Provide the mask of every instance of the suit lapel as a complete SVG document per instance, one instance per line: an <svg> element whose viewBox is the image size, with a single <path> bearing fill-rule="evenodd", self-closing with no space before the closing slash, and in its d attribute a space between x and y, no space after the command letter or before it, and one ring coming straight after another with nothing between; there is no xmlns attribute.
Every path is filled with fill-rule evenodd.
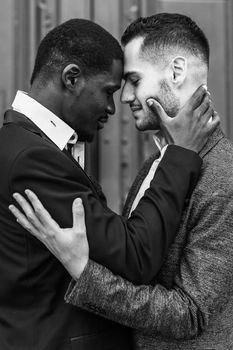
<svg viewBox="0 0 233 350"><path fill-rule="evenodd" d="M158 152L145 161L142 168L139 172L132 185L130 189L125 203L123 208L122 215L123 216L128 217L133 203L136 196L138 192L143 181L147 175L151 167L151 166L155 159L157 159L159 156L159 152Z"/></svg>

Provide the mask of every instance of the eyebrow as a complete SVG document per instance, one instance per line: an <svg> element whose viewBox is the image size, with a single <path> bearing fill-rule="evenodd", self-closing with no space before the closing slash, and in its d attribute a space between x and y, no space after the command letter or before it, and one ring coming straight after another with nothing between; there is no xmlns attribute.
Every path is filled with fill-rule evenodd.
<svg viewBox="0 0 233 350"><path fill-rule="evenodd" d="M110 84L112 83L106 85L107 90L108 89L111 89L116 91L120 89L121 87L121 85L117 84Z"/></svg>
<svg viewBox="0 0 233 350"><path fill-rule="evenodd" d="M121 85L115 85L115 87L118 91L121 87Z"/></svg>
<svg viewBox="0 0 233 350"><path fill-rule="evenodd" d="M137 75L138 77L138 72L134 71L130 71L124 74L123 75L123 79L125 80L131 76L133 75Z"/></svg>
<svg viewBox="0 0 233 350"><path fill-rule="evenodd" d="M114 89L117 90L121 88L121 85L115 84L111 85L109 87Z"/></svg>

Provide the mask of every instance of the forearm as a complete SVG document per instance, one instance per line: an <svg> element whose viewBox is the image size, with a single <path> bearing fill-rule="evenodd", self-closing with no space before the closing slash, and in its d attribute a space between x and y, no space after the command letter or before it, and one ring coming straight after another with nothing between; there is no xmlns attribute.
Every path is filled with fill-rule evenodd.
<svg viewBox="0 0 233 350"><path fill-rule="evenodd" d="M147 191L129 221L108 209L99 197L85 173L62 153L48 147L41 147L33 149L26 149L20 156L12 169L9 192L24 192L25 184L37 194L53 217L61 227L68 227L72 226L71 208L73 200L77 197L82 198L84 204L88 238L91 258L114 272L136 283L148 283L159 270L170 245L174 238L181 215L184 202L189 190L194 184L197 178L201 163L200 158L193 152L174 146L169 146L151 184L151 188ZM43 161L37 160L39 154Z"/></svg>
<svg viewBox="0 0 233 350"><path fill-rule="evenodd" d="M66 302L70 303L76 306L110 319L124 325L151 335L155 335L159 333L166 337L177 339L191 338L203 330L207 321L205 315L201 313L196 303L178 288L174 288L169 290L160 285L152 286L136 286L118 276L114 275L110 271L94 262L90 260L80 278L75 281L73 280L70 285L65 297Z"/></svg>

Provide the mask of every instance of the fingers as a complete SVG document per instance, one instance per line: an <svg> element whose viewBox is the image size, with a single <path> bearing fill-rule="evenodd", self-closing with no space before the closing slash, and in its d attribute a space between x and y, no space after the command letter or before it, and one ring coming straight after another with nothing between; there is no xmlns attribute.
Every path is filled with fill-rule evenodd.
<svg viewBox="0 0 233 350"><path fill-rule="evenodd" d="M212 116L212 120L210 120L208 124L207 124L209 128L209 132L212 133L220 123L220 118L217 112L215 110Z"/></svg>
<svg viewBox="0 0 233 350"><path fill-rule="evenodd" d="M203 112L199 113L198 117L199 121L201 127L205 127L206 125L212 121L212 117L214 112L212 105L213 104L211 104L204 113L203 116L201 113ZM208 127L209 129L209 126Z"/></svg>
<svg viewBox="0 0 233 350"><path fill-rule="evenodd" d="M190 109L194 110L194 109L198 108L206 95L207 94L208 94L207 90L207 86L205 85L200 85L196 90L186 103L185 105L189 105Z"/></svg>
<svg viewBox="0 0 233 350"><path fill-rule="evenodd" d="M83 207L82 201L80 198L76 198L73 203L72 209L73 217L73 229L80 233L86 233L85 216L84 205Z"/></svg>
<svg viewBox="0 0 233 350"><path fill-rule="evenodd" d="M148 98L146 102L151 111L158 117L158 122L159 120L160 124L167 124L165 123L169 120L169 116L168 116L159 102L152 98Z"/></svg>
<svg viewBox="0 0 233 350"><path fill-rule="evenodd" d="M54 219L53 221L53 219L47 210L46 210L41 202L34 192L28 189L24 191L25 192L28 198L30 203L32 206L34 210L34 214L33 219L36 217L42 224L44 226L48 229L52 228L52 229L56 228L55 229L60 227Z"/></svg>
<svg viewBox="0 0 233 350"><path fill-rule="evenodd" d="M216 124L217 125L221 124L220 123L220 118L218 113L216 112L218 111L214 111L212 118L212 123Z"/></svg>
<svg viewBox="0 0 233 350"><path fill-rule="evenodd" d="M29 203L22 195L18 193L14 193L13 196L14 198L17 202L18 203L30 224L31 224L38 229L41 229L41 224L37 217L36 216L33 209Z"/></svg>
<svg viewBox="0 0 233 350"><path fill-rule="evenodd" d="M209 119L212 115L214 111L212 103L210 99L209 95L206 94L200 106L195 110L195 114L198 118L202 118L204 123L205 122L209 120ZM207 116L209 116L208 120L207 117Z"/></svg>
<svg viewBox="0 0 233 350"><path fill-rule="evenodd" d="M9 209L14 216L15 216L16 220L21 226L34 235L37 236L37 231L35 227L29 222L25 215L24 215L13 205L11 205L10 204Z"/></svg>

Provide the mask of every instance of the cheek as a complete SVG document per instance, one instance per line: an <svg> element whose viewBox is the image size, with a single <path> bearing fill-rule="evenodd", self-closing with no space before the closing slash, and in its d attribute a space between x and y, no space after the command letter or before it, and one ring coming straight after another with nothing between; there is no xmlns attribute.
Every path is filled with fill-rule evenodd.
<svg viewBox="0 0 233 350"><path fill-rule="evenodd" d="M149 110L148 109L146 102L147 99L152 97L152 98L156 99L159 94L160 88L159 90L158 84L157 84L152 81L151 82L148 78L149 82L148 84L143 84L138 90L137 97L140 102L145 110Z"/></svg>
<svg viewBox="0 0 233 350"><path fill-rule="evenodd" d="M107 104L107 98L106 98L103 96L96 96L95 103L93 104L94 106L95 112L100 111L100 112L104 110Z"/></svg>

